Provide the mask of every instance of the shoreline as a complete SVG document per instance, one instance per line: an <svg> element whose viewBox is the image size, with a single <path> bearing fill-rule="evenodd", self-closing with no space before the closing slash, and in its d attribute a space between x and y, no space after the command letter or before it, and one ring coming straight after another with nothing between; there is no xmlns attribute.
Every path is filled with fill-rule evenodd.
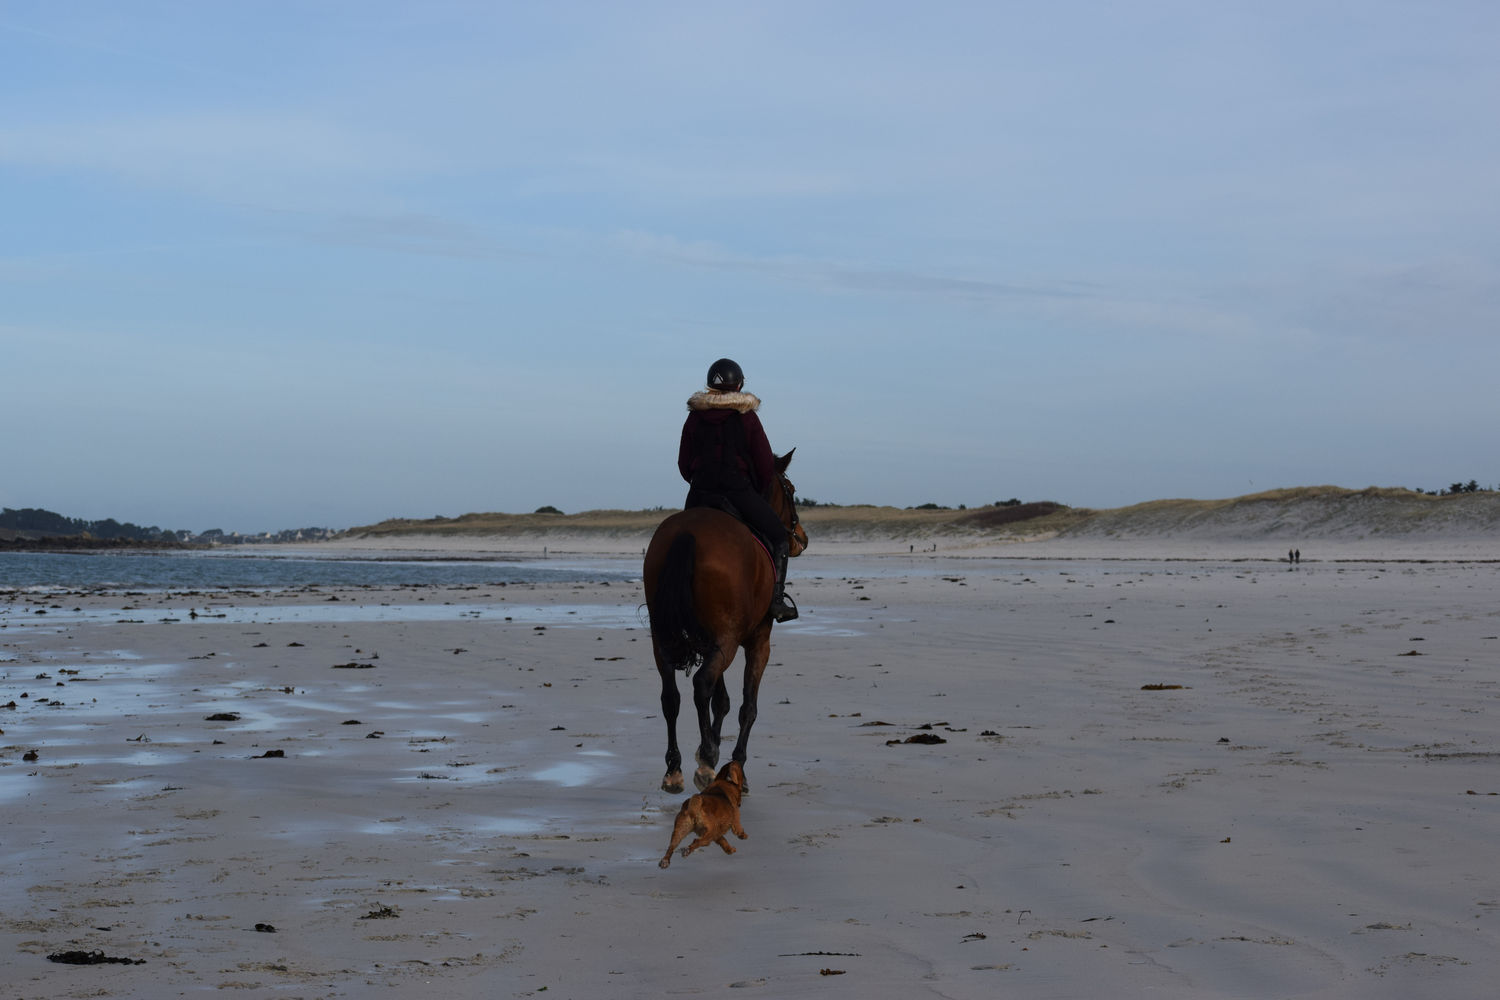
<svg viewBox="0 0 1500 1000"><path fill-rule="evenodd" d="M935 535L912 541L898 537L867 539L824 538L812 533L807 555L837 557L1051 560L1229 561L1286 562L1287 550L1301 548L1304 562L1388 561L1393 562L1500 562L1500 535L1480 534L1438 538L1328 539L1277 541L1155 539L1151 540L1051 539L1036 541L981 541L962 535ZM425 554L428 558L506 556L525 558L600 557L640 558L650 536L600 537L560 534L539 538L507 536L439 536L414 534L313 543L299 548L318 553L355 552ZM253 552L272 547L245 547Z"/></svg>

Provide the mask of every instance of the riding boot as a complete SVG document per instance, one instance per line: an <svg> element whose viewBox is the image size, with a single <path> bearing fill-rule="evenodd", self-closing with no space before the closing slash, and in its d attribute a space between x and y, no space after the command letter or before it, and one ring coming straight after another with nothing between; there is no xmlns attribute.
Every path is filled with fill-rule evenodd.
<svg viewBox="0 0 1500 1000"><path fill-rule="evenodd" d="M783 542L775 546L773 553L776 572L776 577L770 611L776 622L785 622L799 618L799 612L794 602L786 595L785 590L789 556L788 543Z"/></svg>

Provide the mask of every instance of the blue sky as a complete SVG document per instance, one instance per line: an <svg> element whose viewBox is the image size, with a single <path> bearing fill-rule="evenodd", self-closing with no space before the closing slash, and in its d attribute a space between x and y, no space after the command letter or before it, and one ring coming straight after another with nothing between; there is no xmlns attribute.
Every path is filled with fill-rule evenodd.
<svg viewBox="0 0 1500 1000"><path fill-rule="evenodd" d="M802 495L838 503L977 505L1014 497L1096 507L1315 484L1441 486L1457 480L1500 481L1494 441L1500 345L1500 6L1483 2L793 3L637 2L149 2L9 0L0 8L0 410L8 429L0 504L179 528L254 531L462 513L675 505L685 492L673 466L684 402L717 356L740 361L776 449L798 448L793 477Z"/></svg>

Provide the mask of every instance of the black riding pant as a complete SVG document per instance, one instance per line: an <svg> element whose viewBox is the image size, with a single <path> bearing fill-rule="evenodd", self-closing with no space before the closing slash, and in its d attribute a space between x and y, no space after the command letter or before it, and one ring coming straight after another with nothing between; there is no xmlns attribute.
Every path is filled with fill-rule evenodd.
<svg viewBox="0 0 1500 1000"><path fill-rule="evenodd" d="M724 497L738 511L742 519L753 529L765 537L773 549L788 542L787 530L779 517L765 498L751 488L706 490L695 486L690 489L685 507L708 506L718 506L714 497Z"/></svg>

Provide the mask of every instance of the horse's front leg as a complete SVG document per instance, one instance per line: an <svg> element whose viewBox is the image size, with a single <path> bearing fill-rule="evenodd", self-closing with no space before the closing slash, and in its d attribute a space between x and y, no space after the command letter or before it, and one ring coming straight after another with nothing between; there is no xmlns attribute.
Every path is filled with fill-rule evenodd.
<svg viewBox="0 0 1500 1000"><path fill-rule="evenodd" d="M700 742L696 755L695 785L701 792L714 779L719 755L720 729L729 704L728 695L722 677L726 663L722 655L716 654L693 677L695 706L697 710L700 732Z"/></svg>
<svg viewBox="0 0 1500 1000"><path fill-rule="evenodd" d="M661 702L667 728L668 744L666 754L666 771L661 784L662 790L672 794L680 794L684 789L684 779L681 768L682 760L677 738L676 725L681 698L677 685L674 668L662 664L658 660L658 668L662 683Z"/></svg>
<svg viewBox="0 0 1500 1000"><path fill-rule="evenodd" d="M769 641L771 628L768 621L744 646L745 654L745 668L743 698L739 714L739 731L732 758L743 766L747 760L747 747L749 735L757 716L757 702L759 685L769 657L770 645Z"/></svg>

